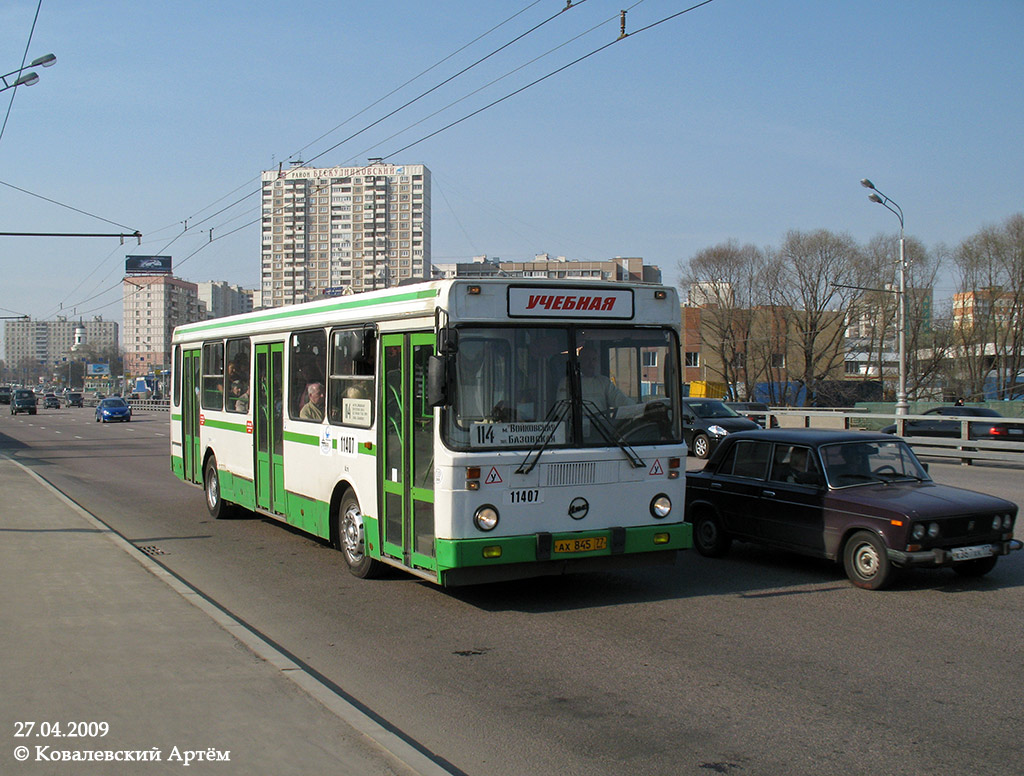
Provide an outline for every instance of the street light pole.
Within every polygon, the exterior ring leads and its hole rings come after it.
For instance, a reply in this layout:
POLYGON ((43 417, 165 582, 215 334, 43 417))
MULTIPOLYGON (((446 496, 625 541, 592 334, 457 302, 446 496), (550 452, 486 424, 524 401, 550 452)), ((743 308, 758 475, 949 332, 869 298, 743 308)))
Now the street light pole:
POLYGON ((907 415, 909 406, 907 399, 906 329, 906 296, 905 273, 906 268, 905 251, 904 216, 900 206, 877 189, 871 181, 865 178, 861 180, 861 185, 873 191, 868 196, 869 200, 882 205, 897 216, 900 224, 898 276, 899 280, 897 322, 899 372, 895 411, 895 415, 907 415))

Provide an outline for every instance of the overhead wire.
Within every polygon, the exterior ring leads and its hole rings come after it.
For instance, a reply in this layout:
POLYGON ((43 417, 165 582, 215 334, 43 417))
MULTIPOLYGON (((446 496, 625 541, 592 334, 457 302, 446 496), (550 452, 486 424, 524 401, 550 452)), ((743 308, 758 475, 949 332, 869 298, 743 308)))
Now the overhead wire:
MULTIPOLYGON (((24 70, 35 29, 41 9, 42 0, 38 0, 37 6, 33 20, 20 67, 18 71, 19 75, 24 70)), ((17 80, 13 86, 11 95, 3 123, 0 127, 0 139, 1 141, 5 130, 10 116, 16 94, 18 90, 17 80)))
MULTIPOLYGON (((502 103, 590 58, 608 49, 616 43, 628 38, 650 30, 658 26, 709 4, 715 0, 704 0, 629 33, 624 32, 617 38, 571 61, 487 104, 438 129, 431 132, 408 144, 380 158, 385 159, 391 158, 432 138, 502 103)), ((410 106, 429 94, 463 74, 473 67, 483 62, 544 25, 561 15, 565 11, 579 6, 587 0, 582 0, 574 5, 571 3, 557 13, 539 23, 526 32, 519 35, 460 71, 454 75, 447 78, 401 106, 341 141, 336 143, 300 165, 296 165, 291 169, 301 169, 347 142, 392 116, 401 110, 410 106)), ((177 263, 179 267, 197 255, 209 245, 218 240, 223 239, 250 226, 262 222, 262 213, 261 216, 250 221, 225 234, 214 237, 212 233, 212 229, 208 240, 203 243, 185 258, 177 263)), ((189 229, 207 222, 216 216, 229 210, 254 195, 260 193, 262 188, 242 197, 191 227, 188 227, 171 241, 172 243, 187 233, 189 229)), ((83 301, 83 303, 89 301, 118 287, 114 286, 83 301)), ((488 86, 501 80, 508 75, 522 69, 522 65, 504 76, 492 82, 488 86)), ((282 171, 281 177, 286 178, 289 171, 282 171)), ((570 40, 575 40, 587 33, 582 33, 570 40)), ((588 31, 607 23, 608 19, 588 31)), ((566 44, 554 48, 552 51, 557 50, 566 44)), ((308 147, 318 141, 314 141, 303 148, 308 147)), ((116 300, 103 307, 115 304, 116 300)), ((462 101, 463 98, 451 104, 452 105, 462 101)), ((422 120, 407 128, 418 125, 422 120)), ((229 195, 220 198, 217 202, 221 201, 229 195)), ((481 89, 476 89, 473 94, 477 93, 481 89)), ((640 0, 633 7, 644 1, 640 0)), ((536 57, 532 62, 543 57, 536 57)), ((211 205, 197 212, 200 213, 211 205)), ((411 79, 407 84, 417 79, 411 79)), ((329 132, 321 136, 321 138, 326 136, 329 132)), ((241 186, 233 191, 238 191, 241 186)), ((428 68, 427 72, 434 68, 428 68)), ((379 99, 374 105, 380 102, 379 99)), ((436 112, 430 116, 438 114, 436 112)), ((368 164, 365 169, 369 168, 368 164)))

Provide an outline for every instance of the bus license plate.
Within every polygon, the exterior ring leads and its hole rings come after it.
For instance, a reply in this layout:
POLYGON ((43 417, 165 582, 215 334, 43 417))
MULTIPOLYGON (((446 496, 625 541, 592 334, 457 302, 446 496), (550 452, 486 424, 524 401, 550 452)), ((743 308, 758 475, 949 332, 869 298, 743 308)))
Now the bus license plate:
POLYGON ((989 557, 994 554, 992 545, 981 545, 977 546, 954 548, 950 550, 950 555, 954 561, 962 561, 989 557))
POLYGON ((554 553, 577 553, 603 550, 607 548, 607 537, 600 536, 584 538, 563 540, 555 540, 554 545, 554 553))

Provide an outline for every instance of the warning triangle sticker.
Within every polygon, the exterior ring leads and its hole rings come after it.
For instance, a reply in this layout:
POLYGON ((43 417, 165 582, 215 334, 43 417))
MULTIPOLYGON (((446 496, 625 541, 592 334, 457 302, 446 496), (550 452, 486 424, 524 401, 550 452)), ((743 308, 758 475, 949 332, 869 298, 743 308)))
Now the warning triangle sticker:
POLYGON ((485 480, 485 484, 493 484, 502 483, 503 481, 495 467, 492 467, 485 480))
POLYGON ((659 459, 656 459, 654 463, 649 471, 649 475, 653 476, 665 474, 659 459))

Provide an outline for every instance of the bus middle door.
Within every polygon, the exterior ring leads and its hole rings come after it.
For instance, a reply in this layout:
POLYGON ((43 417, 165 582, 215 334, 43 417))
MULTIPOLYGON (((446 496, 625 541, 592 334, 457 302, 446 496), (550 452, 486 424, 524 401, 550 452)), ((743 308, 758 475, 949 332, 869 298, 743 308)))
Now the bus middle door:
POLYGON ((436 571, 434 516, 433 467, 433 408, 426 403, 427 363, 434 351, 435 337, 430 333, 387 334, 381 338, 383 353, 382 451, 380 456, 382 491, 382 548, 384 554, 402 560, 404 566, 436 571))
POLYGON ((200 348, 182 350, 181 395, 181 406, 183 474, 184 479, 191 482, 202 484, 203 480, 201 453, 201 441, 199 431, 199 420, 200 408, 199 403, 200 369, 200 348))
POLYGON ((283 474, 283 343, 255 344, 255 407, 253 432, 255 436, 255 481, 256 503, 259 508, 283 514, 285 506, 283 474))

